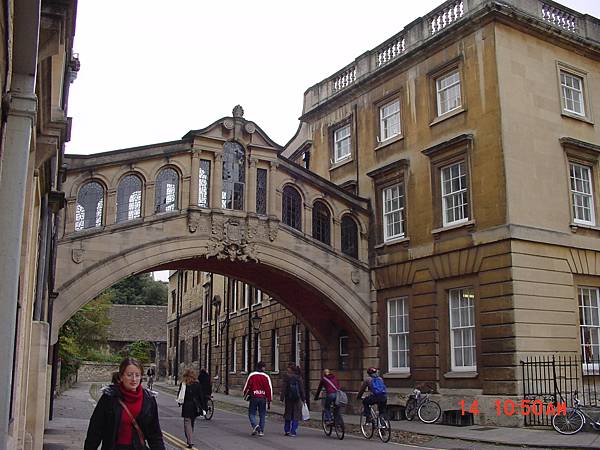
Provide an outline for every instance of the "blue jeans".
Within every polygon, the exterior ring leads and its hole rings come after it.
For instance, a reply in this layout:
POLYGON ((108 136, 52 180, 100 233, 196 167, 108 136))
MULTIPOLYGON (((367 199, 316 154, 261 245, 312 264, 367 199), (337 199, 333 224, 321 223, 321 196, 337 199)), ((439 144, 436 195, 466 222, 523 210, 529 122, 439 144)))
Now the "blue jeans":
POLYGON ((259 426, 260 430, 264 432, 266 412, 266 398, 251 398, 249 403, 248 414, 251 426, 254 428, 256 427, 256 414, 258 411, 259 417, 259 426))
POLYGON ((296 435, 299 423, 298 420, 285 420, 284 425, 284 431, 285 433, 289 433, 292 435, 296 435))
POLYGON ((332 417, 331 407, 334 402, 335 402, 336 398, 336 393, 327 394, 325 398, 324 410, 325 416, 325 420, 330 422, 333 418, 332 417))

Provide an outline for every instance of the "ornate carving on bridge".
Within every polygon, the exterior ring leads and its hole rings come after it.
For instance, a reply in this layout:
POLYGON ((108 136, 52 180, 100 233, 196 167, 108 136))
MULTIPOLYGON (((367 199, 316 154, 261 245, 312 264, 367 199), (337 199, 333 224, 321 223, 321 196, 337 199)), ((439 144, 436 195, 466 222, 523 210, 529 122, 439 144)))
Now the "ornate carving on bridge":
POLYGON ((220 260, 227 259, 231 261, 241 261, 243 262, 252 261, 259 262, 256 247, 257 241, 274 241, 277 236, 279 221, 270 219, 266 220, 262 220, 255 217, 227 217, 226 215, 212 213, 211 228, 206 258, 215 257, 220 260))
POLYGON ((83 261, 83 259, 85 251, 82 247, 78 249, 72 249, 72 259, 74 263, 79 264, 83 261))
POLYGON ((188 228, 191 233, 195 233, 199 228, 201 232, 207 233, 209 230, 208 215, 200 211, 194 210, 188 210, 188 228))

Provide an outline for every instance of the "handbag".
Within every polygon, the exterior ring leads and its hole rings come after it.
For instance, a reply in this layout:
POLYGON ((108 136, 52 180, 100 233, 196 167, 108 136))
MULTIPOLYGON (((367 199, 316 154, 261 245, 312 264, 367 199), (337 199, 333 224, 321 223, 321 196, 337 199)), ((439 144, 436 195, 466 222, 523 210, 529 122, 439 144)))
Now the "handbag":
POLYGON ((302 419, 305 421, 310 419, 310 412, 306 403, 307 402, 303 402, 302 411, 302 419))
POLYGON ((137 433, 144 450, 150 450, 150 449, 146 443, 146 441, 143 433, 137 422, 125 404, 121 399, 118 399, 118 401, 124 410, 128 415, 132 421, 132 423, 137 433))
POLYGON ((186 388, 186 384, 183 382, 182 381, 178 395, 176 399, 177 403, 180 405, 184 403, 186 388))
POLYGON ((346 406, 348 403, 348 398, 346 393, 340 389, 339 389, 328 379, 324 377, 323 379, 329 383, 335 390, 336 388, 336 395, 335 402, 340 406, 346 406))

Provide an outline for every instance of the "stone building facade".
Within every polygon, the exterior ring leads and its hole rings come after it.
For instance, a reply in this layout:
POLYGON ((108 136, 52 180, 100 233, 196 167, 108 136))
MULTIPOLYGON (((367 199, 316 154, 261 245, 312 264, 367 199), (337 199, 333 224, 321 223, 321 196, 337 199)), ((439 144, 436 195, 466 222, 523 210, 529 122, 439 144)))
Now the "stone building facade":
POLYGON ((3 384, 0 394, 0 449, 41 449, 44 429, 51 396, 51 385, 56 379, 56 371, 51 370, 52 358, 58 355, 56 347, 50 345, 53 303, 56 297, 55 280, 56 250, 60 210, 64 204, 64 195, 62 191, 64 144, 69 140, 71 121, 67 114, 70 85, 79 70, 79 58, 72 50, 75 28, 76 0, 7 0, 0 5, 2 37, 0 41, 0 88, 2 96, 0 139, 0 275, 0 315, 2 322, 0 329, 0 377, 3 384))
POLYGON ((371 202, 370 259, 378 307, 379 364, 392 392, 406 392, 414 385, 427 382, 438 388, 443 409, 457 409, 460 399, 479 400, 480 412, 475 421, 518 423, 523 417, 496 417, 494 406, 496 399, 522 400, 525 389, 519 363, 529 356, 562 353, 600 363, 600 330, 597 319, 600 312, 600 239, 598 223, 600 132, 596 123, 600 113, 600 21, 549 1, 510 1, 471 0, 447 2, 305 92, 301 125, 282 153, 295 162, 371 202))

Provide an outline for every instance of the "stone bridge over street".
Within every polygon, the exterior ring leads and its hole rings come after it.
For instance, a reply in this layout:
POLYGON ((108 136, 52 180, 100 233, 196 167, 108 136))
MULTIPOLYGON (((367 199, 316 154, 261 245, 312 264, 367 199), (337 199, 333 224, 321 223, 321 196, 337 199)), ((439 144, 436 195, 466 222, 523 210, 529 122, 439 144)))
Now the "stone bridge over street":
MULTIPOLYGON (((64 190, 67 196, 57 262, 57 297, 54 304, 53 343, 57 338, 59 327, 80 308, 110 286, 130 275, 155 270, 178 269, 201 270, 230 276, 251 284, 270 294, 303 320, 323 346, 329 341, 337 345, 336 330, 344 329, 353 334, 365 349, 373 346, 376 305, 371 292, 368 258, 369 201, 355 196, 282 157, 278 146, 255 124, 243 118, 241 107, 235 107, 233 116, 220 119, 204 129, 190 131, 181 140, 91 155, 68 155, 64 190)), ((363 352, 363 358, 370 356, 370 352, 363 352)))

